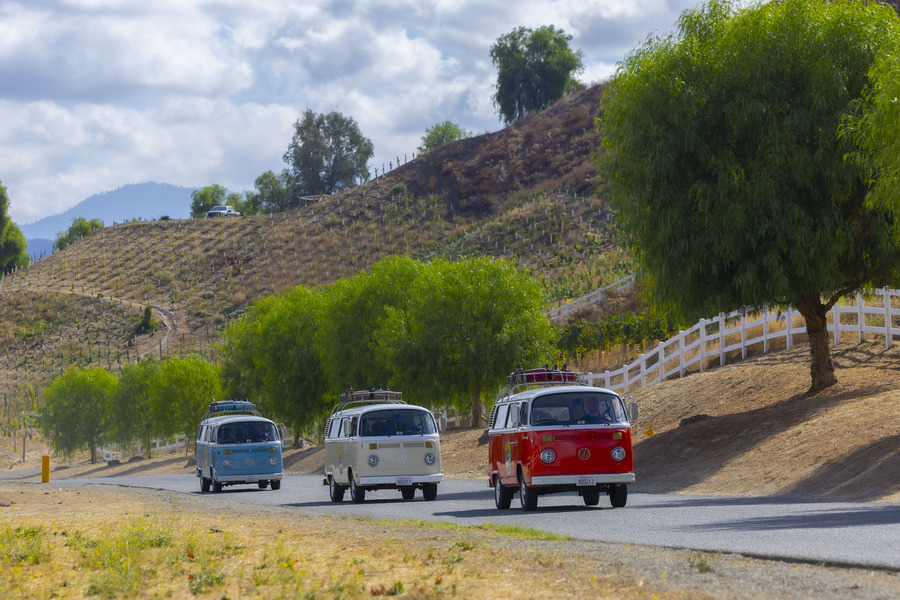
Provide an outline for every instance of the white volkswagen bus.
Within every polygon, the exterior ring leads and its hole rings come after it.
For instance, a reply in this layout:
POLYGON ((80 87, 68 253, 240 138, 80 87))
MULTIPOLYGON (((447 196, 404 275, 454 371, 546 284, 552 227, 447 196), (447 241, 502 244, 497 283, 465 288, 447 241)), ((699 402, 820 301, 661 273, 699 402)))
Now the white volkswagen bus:
POLYGON ((436 499, 438 483, 443 480, 439 434, 433 414, 425 408, 408 404, 403 401, 400 392, 372 389, 361 391, 349 390, 341 396, 341 401, 333 410, 326 424, 324 477, 323 484, 329 486, 331 501, 340 503, 348 487, 353 503, 363 503, 367 492, 385 489, 399 490, 404 500, 413 500, 416 489, 421 489, 425 500, 432 501, 436 499))

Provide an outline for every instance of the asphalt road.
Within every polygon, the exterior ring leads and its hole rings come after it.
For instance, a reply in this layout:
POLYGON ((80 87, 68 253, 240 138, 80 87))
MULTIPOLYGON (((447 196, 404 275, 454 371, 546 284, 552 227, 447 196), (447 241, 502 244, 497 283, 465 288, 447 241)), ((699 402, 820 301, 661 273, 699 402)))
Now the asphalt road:
POLYGON ((608 498, 602 495, 599 507, 587 507, 576 494, 542 495, 536 512, 523 513, 515 496, 510 510, 495 509, 492 489, 483 481, 451 479, 440 483, 436 502, 425 502, 418 491, 413 501, 402 501, 399 491, 385 490, 367 494, 365 503, 358 505, 349 502, 349 492, 342 503, 332 503, 320 476, 286 475, 279 492, 245 485, 228 487, 221 493, 201 494, 197 477, 186 475, 62 479, 57 472, 49 485, 64 488, 98 484, 147 488, 204 496, 213 508, 221 503, 278 506, 312 515, 358 516, 375 519, 443 521, 464 525, 490 523, 535 528, 587 540, 736 553, 749 556, 900 570, 900 505, 882 503, 810 502, 780 498, 712 497, 631 493, 626 508, 610 509, 608 498))

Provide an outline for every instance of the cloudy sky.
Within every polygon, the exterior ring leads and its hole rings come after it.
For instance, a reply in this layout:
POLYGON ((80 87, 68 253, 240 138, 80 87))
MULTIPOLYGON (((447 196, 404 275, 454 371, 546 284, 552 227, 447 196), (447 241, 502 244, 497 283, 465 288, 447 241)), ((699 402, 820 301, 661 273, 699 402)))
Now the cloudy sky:
POLYGON ((0 182, 7 187, 12 219, 22 225, 69 208, 89 196, 128 184, 150 181, 187 186, 219 184, 239 193, 253 188, 253 180, 265 170, 281 171, 293 124, 307 108, 319 113, 336 111, 355 119, 376 150, 371 169, 414 153, 427 127, 448 119, 476 135, 503 128, 491 101, 496 75, 488 51, 497 38, 519 26, 555 25, 573 36, 571 46, 584 52, 585 71, 578 77, 587 84, 607 80, 625 54, 652 33, 671 32, 681 11, 697 5, 695 0, 0 0, 0 182))

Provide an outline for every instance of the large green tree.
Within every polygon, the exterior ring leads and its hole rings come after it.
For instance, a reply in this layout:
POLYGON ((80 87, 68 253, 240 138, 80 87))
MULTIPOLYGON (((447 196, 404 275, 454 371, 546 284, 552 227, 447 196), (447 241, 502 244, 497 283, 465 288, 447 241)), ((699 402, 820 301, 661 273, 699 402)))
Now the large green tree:
POLYGON ((253 210, 248 212, 274 213, 283 212, 299 206, 296 196, 292 192, 294 185, 294 180, 289 170, 285 169, 279 175, 270 170, 257 177, 254 183, 254 191, 246 193, 247 204, 253 207, 253 210))
POLYGON ((544 109, 563 96, 577 85, 573 77, 583 69, 582 52, 572 50, 569 45, 572 36, 551 25, 534 29, 519 27, 501 37, 491 46, 490 53, 493 64, 498 70, 494 103, 501 117, 508 125, 532 112, 544 109))
POLYGON ((265 414, 283 422, 296 433, 319 422, 325 409, 324 398, 326 383, 316 341, 316 335, 321 317, 322 297, 308 288, 299 286, 281 295, 265 297, 254 304, 247 314, 225 332, 221 355, 226 392, 231 396, 246 397, 256 402, 265 414))
POLYGON ((0 183, 0 274, 19 267, 23 267, 29 265, 29 259, 26 251, 27 247, 27 242, 18 226, 8 217, 9 201, 6 188, 0 183))
POLYGON ((694 316, 749 307, 794 305, 805 319, 811 350, 811 392, 836 383, 825 315, 840 297, 869 284, 893 281, 900 255, 890 232, 896 221, 889 212, 866 204, 870 181, 865 169, 844 157, 854 151, 852 136, 839 136, 841 121, 865 111, 878 57, 899 47, 898 22, 894 10, 881 4, 848 1, 786 0, 740 9, 735 1, 716 0, 680 15, 677 34, 649 39, 626 57, 604 95, 602 120, 603 150, 597 157, 611 185, 616 213, 658 301, 694 316))
POLYGON ((482 392, 499 388, 507 375, 519 365, 542 364, 552 352, 555 339, 554 329, 544 314, 545 305, 540 284, 535 278, 517 271, 511 261, 480 258, 453 262, 439 260, 430 262, 415 279, 410 280, 404 291, 409 303, 404 307, 387 307, 386 316, 376 334, 378 346, 393 370, 392 384, 410 395, 417 403, 438 404, 449 400, 461 410, 471 411, 473 428, 484 424, 482 392))
POLYGON ((327 114, 319 114, 307 109, 302 118, 295 121, 293 138, 283 158, 288 165, 295 182, 294 192, 297 196, 328 195, 346 190, 369 178, 367 164, 374 153, 373 142, 364 136, 355 120, 334 111, 327 114))
POLYGON ((165 435, 166 410, 159 400, 158 386, 161 372, 159 361, 152 354, 136 363, 125 365, 120 373, 116 392, 110 397, 109 410, 110 424, 109 435, 112 440, 123 445, 129 445, 137 439, 143 444, 147 458, 151 458, 152 442, 154 437, 165 435))
POLYGON ((169 358, 160 364, 159 377, 156 385, 157 395, 156 399, 164 409, 158 417, 162 432, 168 436, 176 434, 183 435, 187 441, 186 450, 194 439, 199 422, 212 400, 223 400, 220 367, 196 355, 169 358))
POLYGON ((105 370, 97 367, 82 368, 70 367, 60 376, 55 379, 44 390, 44 405, 40 408, 38 421, 39 427, 55 449, 65 455, 70 455, 79 450, 89 449, 92 465, 97 459, 97 448, 103 440, 109 424, 109 403, 117 388, 117 378, 105 370))
POLYGON ((337 395, 348 385, 357 389, 389 384, 393 369, 383 359, 376 333, 382 325, 388 306, 403 311, 410 300, 410 290, 422 271, 424 265, 408 257, 389 257, 380 261, 369 270, 361 272, 351 278, 335 282, 324 291, 323 317, 319 333, 319 345, 332 392, 337 395))

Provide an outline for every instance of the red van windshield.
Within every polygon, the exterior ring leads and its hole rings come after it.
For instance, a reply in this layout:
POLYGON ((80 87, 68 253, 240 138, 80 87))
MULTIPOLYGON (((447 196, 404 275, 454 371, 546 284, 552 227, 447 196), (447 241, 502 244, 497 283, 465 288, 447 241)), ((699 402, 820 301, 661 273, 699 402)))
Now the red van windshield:
POLYGON ((602 423, 618 423, 627 421, 619 398, 615 395, 599 392, 568 392, 564 393, 542 395, 534 399, 531 409, 531 415, 530 424, 535 425, 564 425, 602 423))

